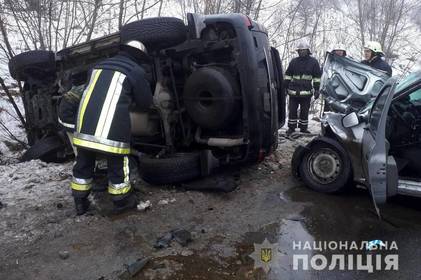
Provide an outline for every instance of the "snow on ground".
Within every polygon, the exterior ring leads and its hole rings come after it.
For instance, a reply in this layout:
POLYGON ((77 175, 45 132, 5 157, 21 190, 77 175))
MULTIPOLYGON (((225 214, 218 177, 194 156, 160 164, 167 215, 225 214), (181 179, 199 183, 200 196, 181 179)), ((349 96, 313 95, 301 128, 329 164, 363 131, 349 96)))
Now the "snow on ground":
MULTIPOLYGON (((0 91, 0 164, 10 162, 16 162, 22 152, 22 147, 16 139, 22 142, 27 143, 26 135, 21 123, 12 105, 9 101, 6 95, 0 91), (10 133, 13 135, 12 137, 10 133)), ((24 114, 23 104, 21 98, 13 97, 18 107, 22 114, 24 114)))

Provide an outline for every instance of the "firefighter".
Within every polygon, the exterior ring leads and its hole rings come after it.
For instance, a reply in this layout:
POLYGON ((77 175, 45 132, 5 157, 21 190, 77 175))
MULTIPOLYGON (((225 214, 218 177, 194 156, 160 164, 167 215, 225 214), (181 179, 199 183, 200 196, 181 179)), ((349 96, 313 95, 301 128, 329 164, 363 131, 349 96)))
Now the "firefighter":
POLYGON ((58 121, 60 125, 64 128, 66 132, 73 149, 74 154, 76 155, 77 151, 73 145, 73 134, 75 129, 76 117, 81 98, 85 88, 86 77, 86 73, 83 72, 72 75, 71 80, 72 85, 71 89, 64 94, 60 101, 58 109, 58 121))
POLYGON ((310 107, 311 98, 313 94, 312 90, 314 89, 314 98, 316 99, 320 96, 319 91, 321 72, 320 66, 317 60, 311 56, 310 47, 307 41, 301 41, 297 46, 296 51, 298 52, 298 56, 291 61, 285 73, 285 84, 289 98, 289 113, 288 126, 289 128, 287 132, 288 135, 294 132, 298 125, 302 133, 309 133, 308 128, 308 115, 310 107), (298 107, 300 107, 300 115, 298 120, 298 107))
POLYGON ((85 89, 79 105, 75 130, 73 137, 73 143, 77 148, 78 152, 73 170, 73 178, 71 184, 72 194, 74 198, 77 215, 82 215, 88 210, 90 202, 88 198, 92 185, 96 156, 101 153, 106 157, 108 170, 108 191, 111 196, 116 211, 119 212, 136 206, 136 199, 133 193, 129 178, 129 162, 131 130, 129 107, 134 101, 138 108, 146 110, 152 105, 152 94, 149 82, 145 79, 145 72, 140 64, 147 56, 146 48, 140 41, 130 41, 123 44, 119 53, 115 56, 99 63, 93 68, 89 82, 85 89))
POLYGON ((384 54, 380 43, 375 41, 369 41, 364 47, 364 60, 361 62, 363 63, 377 69, 384 71, 390 76, 392 76, 392 69, 390 65, 384 60, 384 54))
POLYGON ((344 57, 348 56, 347 55, 346 50, 343 45, 344 44, 339 44, 337 45, 333 48, 331 52, 336 55, 344 57))

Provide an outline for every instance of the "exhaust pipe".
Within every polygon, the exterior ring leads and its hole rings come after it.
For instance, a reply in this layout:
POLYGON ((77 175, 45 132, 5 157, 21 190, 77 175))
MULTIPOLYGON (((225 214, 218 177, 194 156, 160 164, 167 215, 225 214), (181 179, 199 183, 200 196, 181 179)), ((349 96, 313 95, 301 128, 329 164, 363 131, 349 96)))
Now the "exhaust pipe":
POLYGON ((246 144, 244 140, 244 138, 234 138, 236 139, 228 138, 201 138, 201 128, 199 127, 196 131, 195 135, 195 139, 197 143, 202 144, 209 145, 207 146, 224 147, 233 147, 242 145, 246 144))

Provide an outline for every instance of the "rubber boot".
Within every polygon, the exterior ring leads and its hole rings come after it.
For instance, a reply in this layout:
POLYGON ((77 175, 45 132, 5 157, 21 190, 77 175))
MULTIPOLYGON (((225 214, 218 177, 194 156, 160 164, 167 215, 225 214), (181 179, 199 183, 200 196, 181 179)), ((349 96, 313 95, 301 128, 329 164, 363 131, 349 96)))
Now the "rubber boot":
POLYGON ((81 215, 85 214, 88 210, 90 205, 90 202, 88 198, 79 198, 75 197, 74 199, 76 212, 77 215, 81 215))
POLYGON ((130 193, 130 194, 125 195, 125 197, 120 199, 116 199, 116 198, 113 199, 114 207, 114 213, 119 214, 126 211, 131 209, 136 208, 137 204, 137 199, 134 193, 130 193))
POLYGON ((290 128, 286 131, 286 135, 288 136, 295 132, 295 129, 291 128, 290 128))

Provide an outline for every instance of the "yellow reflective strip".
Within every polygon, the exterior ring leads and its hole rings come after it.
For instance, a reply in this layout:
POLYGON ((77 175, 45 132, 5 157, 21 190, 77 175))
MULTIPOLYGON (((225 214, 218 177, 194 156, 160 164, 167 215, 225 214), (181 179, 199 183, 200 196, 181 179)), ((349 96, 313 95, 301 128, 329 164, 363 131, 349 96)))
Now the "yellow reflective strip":
POLYGON ((114 147, 99 143, 96 143, 81 139, 77 138, 73 138, 73 144, 77 146, 94 149, 96 150, 117 154, 130 154, 130 148, 124 148, 114 147))
POLYGON ((292 80, 292 76, 286 75, 284 79, 285 80, 292 80))
POLYGON ((313 82, 319 82, 322 80, 319 78, 315 78, 314 77, 313 82))
POLYGON ((93 184, 80 184, 73 182, 71 182, 71 189, 79 191, 89 191, 91 189, 92 185, 93 184))
POLYGON ((129 192, 131 188, 131 186, 129 183, 126 187, 120 188, 114 188, 111 184, 108 188, 108 193, 114 195, 120 195, 125 194, 129 192))
POLYGON ((311 75, 302 75, 302 79, 307 80, 312 80, 313 78, 313 76, 311 75))
POLYGON ((298 80, 302 78, 298 75, 294 75, 293 78, 294 79, 298 79, 298 80))
POLYGON ((98 69, 100 70, 94 70, 96 71, 94 77, 93 76, 93 81, 87 89, 86 94, 83 99, 83 101, 79 115, 78 126, 78 131, 79 133, 82 126, 82 123, 85 111, 91 95, 97 81, 102 71, 102 69, 98 69))

